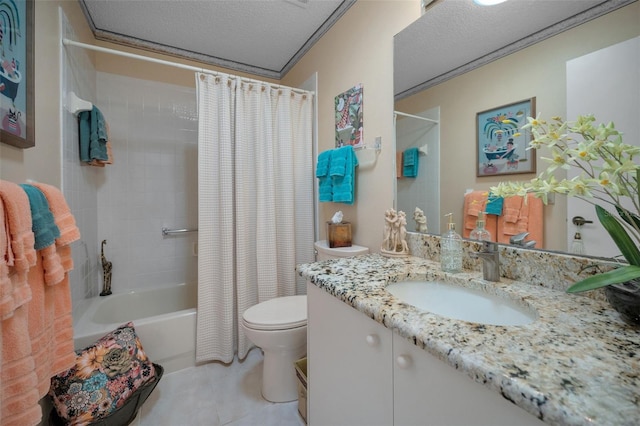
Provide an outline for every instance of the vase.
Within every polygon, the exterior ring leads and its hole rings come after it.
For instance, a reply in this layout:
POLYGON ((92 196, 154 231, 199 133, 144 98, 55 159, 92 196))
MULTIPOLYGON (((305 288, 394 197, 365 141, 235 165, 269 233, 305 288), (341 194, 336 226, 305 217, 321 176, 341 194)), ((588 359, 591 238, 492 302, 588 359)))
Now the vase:
POLYGON ((605 294, 607 299, 614 309, 619 312, 624 320, 631 324, 640 325, 640 281, 636 280, 632 280, 624 283, 611 285, 605 287, 605 294))

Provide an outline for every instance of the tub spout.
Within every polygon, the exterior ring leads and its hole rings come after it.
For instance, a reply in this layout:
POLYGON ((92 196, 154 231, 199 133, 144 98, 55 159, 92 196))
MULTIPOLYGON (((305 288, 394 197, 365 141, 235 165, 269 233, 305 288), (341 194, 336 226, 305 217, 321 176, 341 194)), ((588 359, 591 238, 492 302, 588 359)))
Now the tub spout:
POLYGON ((103 289, 99 296, 106 296, 112 294, 111 287, 112 266, 112 262, 107 260, 104 254, 104 245, 106 244, 106 240, 103 240, 101 246, 101 259, 103 271, 103 289))

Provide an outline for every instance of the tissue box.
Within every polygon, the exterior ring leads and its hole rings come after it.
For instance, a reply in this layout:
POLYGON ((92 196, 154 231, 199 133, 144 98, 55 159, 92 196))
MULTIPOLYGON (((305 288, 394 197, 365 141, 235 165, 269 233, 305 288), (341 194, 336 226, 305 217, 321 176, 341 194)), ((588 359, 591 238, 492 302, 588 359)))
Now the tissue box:
POLYGON ((351 224, 348 222, 343 222, 336 224, 331 222, 327 222, 327 234, 328 244, 330 248, 343 247, 352 247, 352 241, 351 224))

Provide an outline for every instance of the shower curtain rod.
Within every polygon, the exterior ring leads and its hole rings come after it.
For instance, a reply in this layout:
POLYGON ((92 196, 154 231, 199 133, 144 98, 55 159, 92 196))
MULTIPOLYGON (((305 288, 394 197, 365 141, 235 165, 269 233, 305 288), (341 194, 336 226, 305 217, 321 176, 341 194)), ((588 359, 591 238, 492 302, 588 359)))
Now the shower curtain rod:
POLYGON ((394 114, 412 118, 421 119, 419 120, 428 121, 437 124, 439 123, 439 121, 424 117, 410 114, 401 112, 399 111, 394 111, 394 114))
POLYGON ((65 38, 63 38, 62 41, 63 45, 74 46, 105 53, 112 54, 145 61, 174 67, 187 70, 209 74, 216 76, 226 76, 230 78, 248 82, 261 84, 266 83, 276 88, 283 88, 290 89, 296 93, 314 95, 314 92, 286 86, 269 83, 263 81, 242 77, 202 68, 154 58, 116 50, 93 45, 79 42, 65 38))

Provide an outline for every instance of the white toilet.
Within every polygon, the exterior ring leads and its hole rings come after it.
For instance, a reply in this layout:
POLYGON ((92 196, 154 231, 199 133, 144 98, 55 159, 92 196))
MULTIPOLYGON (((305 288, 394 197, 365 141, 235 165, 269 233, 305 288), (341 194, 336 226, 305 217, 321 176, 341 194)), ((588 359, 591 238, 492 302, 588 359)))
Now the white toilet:
POLYGON ((348 247, 330 248, 326 240, 315 242, 314 246, 317 253, 316 260, 321 261, 331 259, 349 257, 365 254, 369 253, 369 249, 366 247, 355 245, 348 247))
MULTIPOLYGON (((242 327, 247 337, 252 343, 261 348, 264 354, 262 385, 262 396, 267 400, 273 402, 286 402, 296 400, 298 396, 294 362, 306 355, 307 343, 307 304, 306 295, 299 295, 274 298, 251 307, 244 312, 242 320, 242 327)), ((339 248, 329 248, 326 241, 320 241, 315 243, 318 261, 341 257, 348 257, 367 253, 369 248, 358 246, 339 248)))

